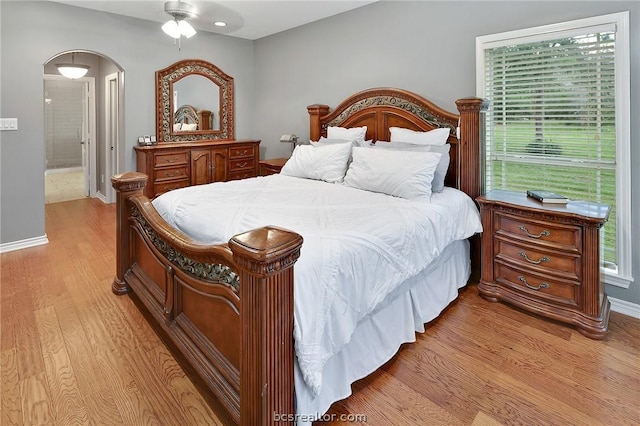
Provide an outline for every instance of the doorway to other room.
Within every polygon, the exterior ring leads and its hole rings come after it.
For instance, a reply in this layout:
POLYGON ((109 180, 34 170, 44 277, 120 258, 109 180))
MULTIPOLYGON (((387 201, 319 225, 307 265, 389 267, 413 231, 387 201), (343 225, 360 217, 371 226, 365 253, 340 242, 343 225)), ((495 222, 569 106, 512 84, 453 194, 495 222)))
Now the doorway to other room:
POLYGON ((50 203, 74 200, 90 196, 90 175, 89 142, 95 139, 95 107, 93 103, 95 88, 93 77, 84 77, 80 79, 69 79, 61 76, 51 75, 45 75, 44 86, 45 151, 46 155, 45 164, 45 202, 50 203))
POLYGON ((44 107, 46 156, 45 185, 45 203, 74 200, 86 197, 97 198, 108 204, 114 201, 114 195, 109 184, 109 177, 118 172, 119 153, 122 142, 123 100, 123 69, 111 59, 96 52, 74 50, 60 53, 44 63, 44 107), (86 73, 82 76, 67 74, 63 76, 61 71, 64 67, 81 68, 86 73))

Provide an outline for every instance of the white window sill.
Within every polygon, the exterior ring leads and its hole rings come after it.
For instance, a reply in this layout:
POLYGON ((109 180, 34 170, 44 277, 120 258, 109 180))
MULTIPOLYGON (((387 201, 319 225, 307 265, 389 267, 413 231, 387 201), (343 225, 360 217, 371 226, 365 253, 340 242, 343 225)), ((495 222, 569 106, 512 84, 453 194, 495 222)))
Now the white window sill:
POLYGON ((616 273, 611 272, 605 269, 605 284, 623 288, 628 289, 630 285, 634 280, 633 277, 628 277, 622 276, 616 273))

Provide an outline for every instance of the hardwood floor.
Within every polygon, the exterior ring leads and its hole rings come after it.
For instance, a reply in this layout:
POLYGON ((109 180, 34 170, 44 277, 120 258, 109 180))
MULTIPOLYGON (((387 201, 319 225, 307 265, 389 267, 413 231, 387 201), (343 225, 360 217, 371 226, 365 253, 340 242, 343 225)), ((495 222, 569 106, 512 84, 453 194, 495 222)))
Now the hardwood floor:
MULTIPOLYGON (((88 199, 46 205, 46 230, 50 244, 2 254, 0 295, 1 425, 224 425, 140 313, 130 298, 111 294, 115 260, 114 206, 88 199)), ((340 415, 349 415, 356 420, 347 424, 376 425, 640 425, 640 321, 612 312, 609 337, 602 341, 589 340, 570 327, 536 317, 507 306, 483 301, 473 284, 462 291, 460 297, 411 344, 405 344, 396 357, 371 376, 354 384, 354 395, 334 405, 328 414, 337 420, 321 424, 341 424, 340 415)))

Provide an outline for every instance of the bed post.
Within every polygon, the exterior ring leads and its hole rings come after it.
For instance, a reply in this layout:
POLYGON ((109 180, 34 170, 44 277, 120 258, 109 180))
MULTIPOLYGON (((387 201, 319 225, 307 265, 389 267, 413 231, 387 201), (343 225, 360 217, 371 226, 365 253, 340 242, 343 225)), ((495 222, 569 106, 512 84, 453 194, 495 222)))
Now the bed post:
POLYGON ((240 370, 240 424, 244 426, 275 425, 282 416, 294 414, 294 353, 293 334, 294 312, 293 291, 293 265, 299 256, 302 238, 299 234, 275 227, 263 227, 233 237, 228 243, 240 272, 240 291, 242 338, 240 370))
POLYGON ((481 189, 480 166, 481 160, 480 156, 481 152, 480 146, 481 140, 480 128, 481 124, 480 117, 480 112, 486 108, 486 103, 483 99, 470 97, 457 100, 456 103, 460 116, 460 130, 458 154, 458 184, 460 189, 474 199, 480 195, 481 189))
POLYGON ((310 134, 309 138, 313 141, 318 141, 322 135, 322 131, 320 119, 329 112, 329 106, 320 104, 308 105, 307 109, 310 116, 310 134))
POLYGON ((124 275, 131 266, 130 239, 130 229, 128 224, 128 220, 130 216, 130 211, 127 206, 126 200, 132 195, 142 194, 147 182, 148 177, 144 174, 135 172, 125 172, 127 173, 118 174, 111 177, 112 185, 116 192, 116 274, 112 286, 113 293, 120 295, 128 293, 131 289, 124 280, 124 275))
MULTIPOLYGON (((470 97, 457 100, 456 104, 460 115, 460 121, 459 125, 460 131, 458 153, 458 188, 474 199, 481 194, 482 182, 480 173, 481 157, 481 124, 480 113, 486 108, 487 104, 483 99, 470 97)), ((476 282, 480 279, 481 259, 481 248, 479 238, 477 235, 470 238, 471 270, 471 280, 476 282)))

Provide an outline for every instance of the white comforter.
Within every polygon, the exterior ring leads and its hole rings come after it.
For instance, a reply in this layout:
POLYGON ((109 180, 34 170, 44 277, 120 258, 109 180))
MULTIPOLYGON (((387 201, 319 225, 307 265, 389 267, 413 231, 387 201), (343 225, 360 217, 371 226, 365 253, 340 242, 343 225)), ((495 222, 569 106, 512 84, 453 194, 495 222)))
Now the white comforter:
POLYGON ((316 395, 321 388, 321 373, 324 363, 348 342, 359 320, 371 313, 385 297, 406 280, 422 271, 452 241, 466 238, 482 230, 478 210, 472 200, 460 191, 450 188, 427 199, 408 200, 351 188, 344 185, 278 175, 191 187, 165 193, 152 203, 165 220, 197 241, 208 244, 226 243, 235 234, 266 225, 274 225, 292 230, 302 235, 304 239, 300 257, 294 268, 295 288, 294 336, 297 359, 305 381, 316 395))

